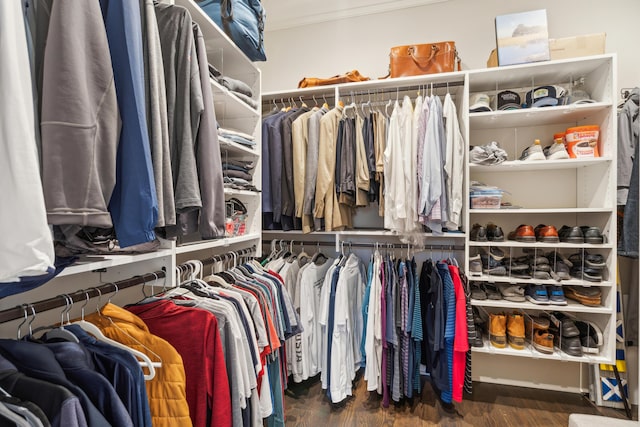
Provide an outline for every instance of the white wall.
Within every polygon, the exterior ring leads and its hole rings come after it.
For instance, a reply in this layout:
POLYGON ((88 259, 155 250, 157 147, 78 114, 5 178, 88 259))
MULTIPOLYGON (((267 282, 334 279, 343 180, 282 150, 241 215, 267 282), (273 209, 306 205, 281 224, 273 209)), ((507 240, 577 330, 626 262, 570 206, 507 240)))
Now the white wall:
POLYGON ((371 78, 387 75, 389 49, 393 46, 451 40, 455 41, 462 60, 463 69, 485 68, 490 51, 495 47, 494 17, 498 15, 546 8, 550 38, 557 38, 601 32, 607 32, 606 53, 616 52, 618 56, 618 88, 640 85, 640 0, 616 0, 602 1, 566 0, 558 1, 450 0, 445 2, 378 14, 356 17, 275 31, 268 31, 269 19, 267 15, 265 40, 268 62, 258 64, 262 70, 263 92, 295 89, 302 77, 328 77, 354 69, 371 78))

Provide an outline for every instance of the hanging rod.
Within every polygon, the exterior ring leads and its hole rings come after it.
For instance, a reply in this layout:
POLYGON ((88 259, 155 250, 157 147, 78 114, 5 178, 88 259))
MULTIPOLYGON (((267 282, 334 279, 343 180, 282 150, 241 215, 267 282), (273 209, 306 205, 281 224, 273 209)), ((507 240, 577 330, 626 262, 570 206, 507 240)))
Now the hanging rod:
POLYGON ((373 88, 365 90, 353 91, 341 90, 341 95, 345 97, 352 96, 367 96, 379 94, 423 90, 427 90, 441 88, 455 87, 464 85, 464 81, 453 81, 455 82, 435 83, 428 83, 416 85, 391 87, 383 88, 379 89, 373 88))
POLYGON ((87 295, 91 298, 110 293, 142 284, 166 277, 165 271, 160 270, 153 273, 149 273, 115 282, 106 283, 102 285, 57 296, 32 303, 26 303, 16 307, 0 311, 0 323, 3 323, 23 318, 27 309, 31 311, 32 307, 36 314, 62 307, 69 305, 69 298, 74 302, 86 301, 87 295))
POLYGON ((407 249, 407 247, 413 250, 419 250, 423 251, 428 250, 436 250, 457 251, 461 251, 465 250, 465 246, 448 245, 444 245, 440 244, 436 245, 424 245, 402 244, 389 244, 381 242, 365 243, 358 242, 356 243, 350 242, 352 241, 341 240, 340 244, 346 247, 364 247, 368 248, 377 246, 382 249, 388 248, 399 249, 407 249))
MULTIPOLYGON (((235 253, 237 257, 242 257, 249 254, 256 252, 257 248, 254 244, 252 247, 234 251, 231 251, 224 254, 214 256, 201 260, 202 266, 207 265, 226 260, 231 254, 235 253)), ((181 264, 177 267, 180 268, 186 264, 181 264)))

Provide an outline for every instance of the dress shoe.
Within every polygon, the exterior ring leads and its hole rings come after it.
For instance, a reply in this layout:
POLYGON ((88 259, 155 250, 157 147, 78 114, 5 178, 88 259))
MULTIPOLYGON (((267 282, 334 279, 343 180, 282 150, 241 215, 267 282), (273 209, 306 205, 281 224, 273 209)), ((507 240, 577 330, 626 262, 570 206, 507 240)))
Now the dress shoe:
POLYGON ((529 225, 521 224, 516 230, 509 233, 509 240, 514 240, 520 242, 526 242, 531 243, 536 241, 535 232, 533 227, 529 225))
POLYGON ((540 224, 534 229, 536 240, 541 242, 550 243, 555 243, 559 242, 558 232, 555 226, 549 225, 540 224))
POLYGON ((504 236, 502 228, 492 223, 488 223, 486 227, 487 235, 487 237, 489 241, 500 242, 504 241, 504 236))
POLYGON ((583 233, 585 243, 594 244, 600 244, 604 243, 604 237, 598 227, 586 226, 580 226, 583 233))
POLYGON ((487 241, 487 231, 485 227, 477 223, 472 226, 472 228, 470 232, 470 240, 472 241, 485 242, 487 241))
POLYGON ((584 235, 582 229, 579 227, 573 227, 564 225, 558 232, 560 242, 571 243, 575 243, 579 244, 584 243, 584 235))

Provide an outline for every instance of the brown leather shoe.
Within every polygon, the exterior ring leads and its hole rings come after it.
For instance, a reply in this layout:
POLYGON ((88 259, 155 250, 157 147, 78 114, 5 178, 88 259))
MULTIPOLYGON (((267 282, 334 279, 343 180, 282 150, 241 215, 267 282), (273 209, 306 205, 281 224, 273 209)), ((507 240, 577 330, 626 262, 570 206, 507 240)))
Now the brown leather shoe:
POLYGON ((506 336, 506 317, 504 313, 497 313, 495 314, 491 313, 490 316, 489 331, 489 335, 491 344, 495 347, 501 348, 505 348, 507 339, 506 336))
POLYGON ((555 243, 559 242, 558 232, 555 226, 541 224, 536 227, 534 231, 535 235, 537 241, 548 243, 555 243))
POLYGON ((536 235, 533 227, 529 225, 521 224, 516 230, 509 233, 509 240, 515 240, 519 242, 526 242, 531 243, 536 241, 536 235))
POLYGON ((517 312, 515 312, 508 315, 507 322, 507 332, 509 345, 514 349, 523 350, 525 345, 525 333, 524 316, 517 312))
POLYGON ((554 350, 554 335, 550 333, 546 330, 541 330, 539 329, 534 331, 533 336, 532 343, 535 349, 543 353, 552 354, 554 350))
POLYGON ((534 348, 540 352, 549 354, 553 353, 554 345, 554 335, 549 332, 550 322, 548 318, 533 316, 527 316, 525 319, 525 332, 527 341, 530 341, 534 348))

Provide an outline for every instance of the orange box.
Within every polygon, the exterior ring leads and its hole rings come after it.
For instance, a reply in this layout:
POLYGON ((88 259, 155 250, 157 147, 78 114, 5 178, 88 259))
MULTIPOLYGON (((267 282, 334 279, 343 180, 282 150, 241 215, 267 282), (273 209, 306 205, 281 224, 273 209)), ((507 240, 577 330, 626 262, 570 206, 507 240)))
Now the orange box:
POLYGON ((565 140, 568 153, 571 158, 590 158, 599 157, 598 147, 599 133, 599 126, 595 125, 588 125, 569 128, 566 131, 565 140))

